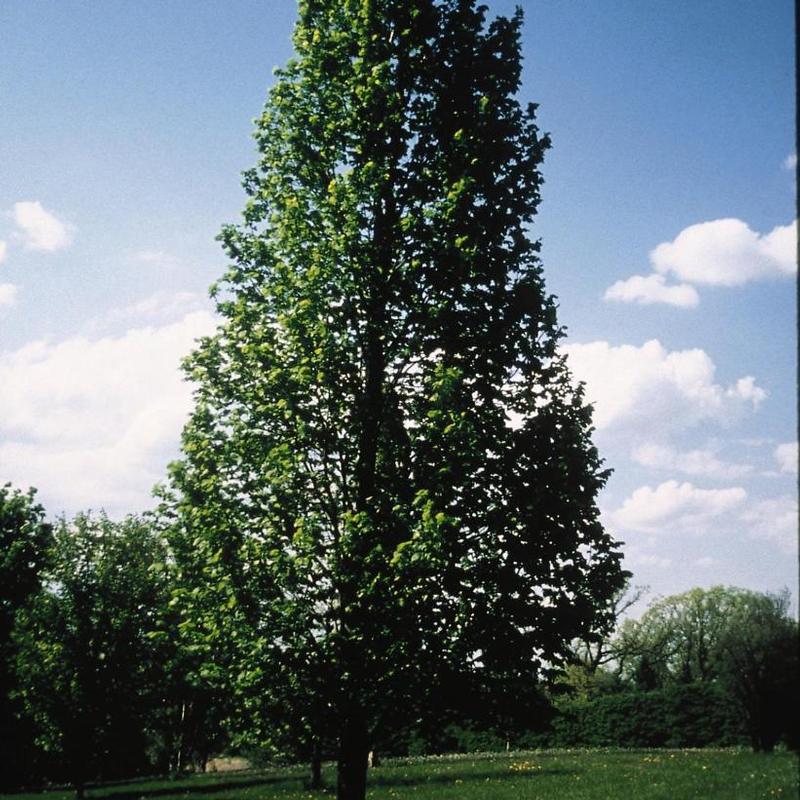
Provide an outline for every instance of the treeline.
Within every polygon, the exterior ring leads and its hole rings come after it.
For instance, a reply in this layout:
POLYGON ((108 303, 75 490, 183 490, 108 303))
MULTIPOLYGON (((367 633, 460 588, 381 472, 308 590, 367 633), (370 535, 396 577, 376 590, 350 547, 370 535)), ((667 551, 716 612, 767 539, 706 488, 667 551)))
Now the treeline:
MULTIPOLYGON (((203 768, 213 754, 242 751, 253 759, 307 761, 318 780, 320 760, 335 757, 335 731, 313 730, 320 697, 304 670, 284 662, 281 674, 265 674, 257 653, 269 644, 236 633, 242 620, 257 613, 235 591, 222 549, 210 552, 202 540, 187 540, 164 514, 113 522, 102 515, 83 514, 50 525, 33 495, 0 486, 0 735, 3 742, 2 788, 68 781, 80 791, 90 782, 203 768), (276 686, 291 684, 293 673, 308 682, 292 694, 294 725, 286 708, 275 709, 276 686)), ((489 693, 455 675, 432 692, 428 711, 411 725, 392 730, 376 745, 382 755, 554 746, 671 747, 748 744, 759 750, 798 746, 798 623, 788 615, 788 597, 717 587, 654 601, 639 620, 624 620, 613 636, 574 643, 571 662, 554 668, 539 683, 512 681, 489 693)), ((611 612, 619 617, 633 596, 619 597, 611 612)))

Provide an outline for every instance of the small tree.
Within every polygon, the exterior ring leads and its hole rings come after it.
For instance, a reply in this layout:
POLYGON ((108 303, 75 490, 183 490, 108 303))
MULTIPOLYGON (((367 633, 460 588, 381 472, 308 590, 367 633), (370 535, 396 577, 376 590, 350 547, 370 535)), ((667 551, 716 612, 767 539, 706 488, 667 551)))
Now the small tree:
POLYGON ((20 614, 15 636, 18 649, 17 670, 20 680, 20 694, 27 714, 36 727, 39 744, 64 771, 55 777, 70 779, 80 797, 88 779, 128 776, 147 766, 147 726, 157 702, 160 677, 154 669, 159 662, 147 633, 154 628, 156 612, 169 598, 163 580, 164 547, 146 523, 131 517, 118 525, 103 517, 78 516, 71 523, 64 520, 57 526, 49 565, 43 576, 44 586, 20 614))
POLYGON ((569 641, 607 623, 607 600, 621 585, 620 552, 600 523, 595 499, 607 476, 591 440, 591 413, 557 349, 560 338, 555 299, 545 291, 537 244, 528 234, 540 200, 540 164, 550 141, 536 127, 534 109, 519 104, 521 14, 486 23, 485 10, 470 0, 305 0, 294 35, 297 58, 281 71, 256 131, 261 160, 244 178, 249 198, 243 226, 226 228, 221 236, 232 263, 216 293, 222 324, 187 363, 196 385, 196 410, 184 432, 184 460, 173 472, 186 539, 201 541, 216 566, 219 621, 253 658, 243 659, 241 673, 263 677, 283 720, 300 735, 334 731, 338 741, 338 797, 364 798, 368 751, 385 728, 418 718, 428 689, 450 673, 487 687, 534 679, 540 668, 566 657, 569 641))

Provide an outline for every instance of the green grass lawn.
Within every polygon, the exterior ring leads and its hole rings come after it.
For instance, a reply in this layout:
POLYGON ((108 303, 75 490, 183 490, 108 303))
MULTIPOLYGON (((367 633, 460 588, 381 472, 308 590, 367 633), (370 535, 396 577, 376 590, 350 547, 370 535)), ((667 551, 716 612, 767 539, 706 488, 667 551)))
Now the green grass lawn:
MULTIPOLYGON (((699 800, 754 800, 758 798, 796 798, 798 794, 798 758, 789 752, 767 755, 738 751, 687 750, 593 751, 575 750, 571 751, 540 751, 388 760, 370 772, 368 797, 377 800, 402 799, 435 800, 680 800, 695 798, 699 800)), ((87 796, 96 800, 270 800, 312 800, 332 797, 332 790, 313 792, 307 788, 307 770, 296 767, 279 769, 193 776, 179 779, 109 785, 91 789, 87 796)), ((70 791, 48 791, 45 800, 72 800, 70 791)), ((42 800, 43 795, 0 795, 15 800, 42 800)), ((336 776, 331 765, 323 774, 328 785, 333 786, 336 776)))

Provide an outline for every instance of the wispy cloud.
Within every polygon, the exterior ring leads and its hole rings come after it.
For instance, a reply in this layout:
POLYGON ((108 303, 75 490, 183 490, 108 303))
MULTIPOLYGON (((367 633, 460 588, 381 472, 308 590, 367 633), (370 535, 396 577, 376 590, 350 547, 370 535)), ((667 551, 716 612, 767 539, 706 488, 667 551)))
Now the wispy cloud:
POLYGON ((113 308, 89 321, 85 329, 89 334, 104 331, 110 328, 118 328, 121 324, 134 325, 140 324, 161 325, 181 319, 188 313, 211 310, 211 302, 205 297, 195 292, 172 292, 160 290, 140 300, 125 306, 113 308))
POLYGON ((136 252, 133 257, 136 262, 149 266, 152 266, 164 269, 173 269, 181 265, 181 260, 174 255, 161 250, 147 249, 136 252))
POLYGON ((4 262, 7 252, 7 244, 4 240, 0 240, 0 263, 4 262))
POLYGON ((750 536, 774 543, 782 551, 795 557, 798 549, 798 500, 796 495, 784 495, 778 497, 759 500, 749 507, 742 516, 742 520, 749 528, 750 536))
POLYGON ((783 168, 787 170, 795 170, 797 167, 797 153, 792 153, 785 158, 783 162, 783 168))
POLYGON ((798 442, 794 442, 779 444, 774 451, 774 456, 782 473, 798 475, 798 442))
POLYGON ((687 475, 725 480, 740 478, 752 473, 753 465, 733 463, 722 460, 711 449, 697 449, 681 451, 669 445, 650 443, 636 447, 631 456, 633 461, 643 466, 664 471, 679 472, 687 475))

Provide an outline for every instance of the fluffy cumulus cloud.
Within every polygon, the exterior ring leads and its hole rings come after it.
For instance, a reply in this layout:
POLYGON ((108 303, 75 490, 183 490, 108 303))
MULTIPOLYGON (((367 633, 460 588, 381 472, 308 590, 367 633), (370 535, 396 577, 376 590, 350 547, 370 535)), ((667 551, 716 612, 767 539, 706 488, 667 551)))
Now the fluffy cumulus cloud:
POLYGON ((649 468, 665 471, 682 473, 687 475, 726 480, 740 478, 753 472, 753 465, 732 463, 720 459, 712 449, 697 449, 681 451, 669 445, 650 443, 636 447, 631 456, 633 461, 649 468))
POLYGON ((683 308, 694 307, 699 303, 699 297, 695 288, 687 284, 667 285, 663 275, 654 273, 648 276, 635 275, 626 280, 619 280, 606 290, 604 299, 623 302, 633 302, 643 305, 649 305, 658 303, 671 305, 683 308))
POLYGON ((39 201, 22 201, 14 204, 12 212, 12 216, 17 229, 17 233, 26 249, 32 250, 52 252, 62 249, 70 244, 72 236, 71 228, 60 220, 51 212, 45 209, 39 201))
POLYGON ((798 442, 794 442, 779 444, 774 451, 774 456, 781 472, 798 475, 798 442))
POLYGON ((723 286, 736 286, 765 277, 794 274, 797 269, 797 221, 775 228, 767 234, 759 234, 742 221, 730 218, 692 225, 680 232, 673 241, 660 244, 649 255, 656 272, 670 274, 690 283, 723 286))
POLYGON ((12 306, 16 301, 17 288, 13 284, 7 283, 0 283, 0 308, 12 306))
POLYGON ((797 220, 787 225, 777 226, 767 233, 762 234, 752 230, 743 220, 727 218, 692 225, 681 231, 674 240, 661 243, 650 252, 650 261, 654 271, 647 276, 637 275, 617 282, 607 289, 604 296, 606 300, 648 305, 657 303, 686 308, 697 306, 700 298, 694 285, 737 286, 760 279, 797 274, 797 220), (669 284, 669 277, 682 282, 669 284))
POLYGON ((728 387, 715 382, 715 364, 702 349, 668 351, 656 340, 649 340, 640 347, 632 345, 613 346, 606 341, 572 344, 564 348, 574 376, 585 383, 588 400, 595 405, 594 424, 599 431, 610 429, 641 434, 644 430, 652 437, 657 433, 691 426, 702 422, 731 423, 747 411, 755 409, 766 398, 766 392, 757 385, 753 377, 744 375, 728 387))
POLYGON ((36 485, 51 512, 103 507, 113 513, 141 510, 150 504, 149 493, 154 483, 163 478, 165 464, 176 453, 180 430, 192 403, 190 387, 182 378, 178 363, 189 352, 196 338, 213 330, 213 319, 207 311, 194 311, 161 326, 132 327, 121 335, 102 337, 77 336, 58 342, 35 342, 0 356, 0 472, 19 486, 36 485))
POLYGON ((654 534, 678 531, 704 533, 716 519, 743 505, 747 497, 746 491, 740 487, 720 489, 701 489, 688 482, 679 483, 673 479, 654 487, 644 486, 636 489, 611 516, 612 523, 620 529, 654 534))

